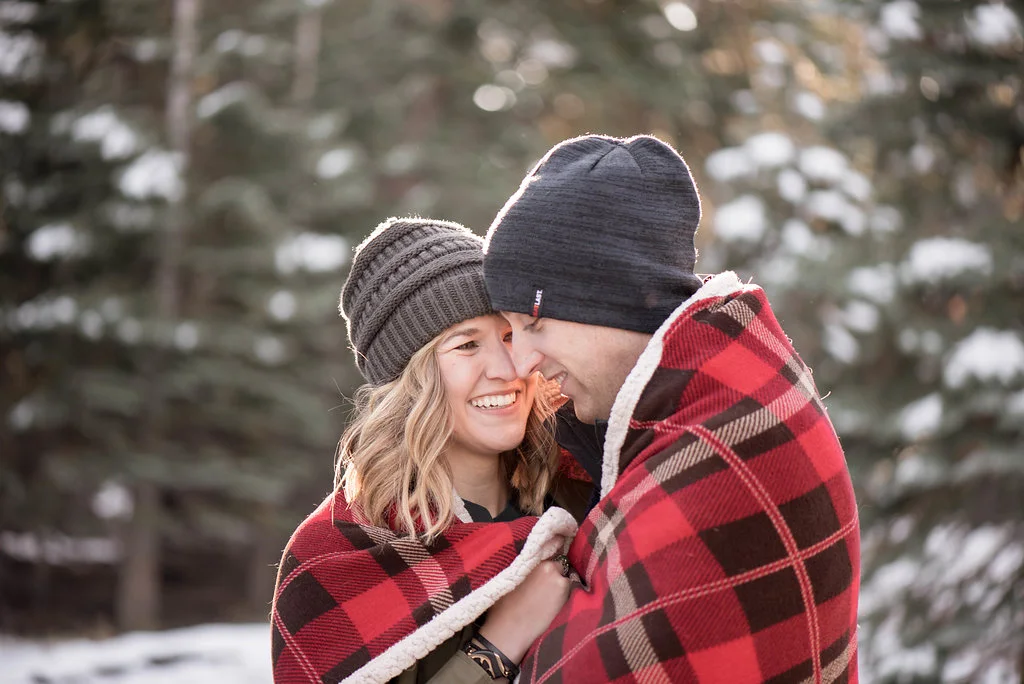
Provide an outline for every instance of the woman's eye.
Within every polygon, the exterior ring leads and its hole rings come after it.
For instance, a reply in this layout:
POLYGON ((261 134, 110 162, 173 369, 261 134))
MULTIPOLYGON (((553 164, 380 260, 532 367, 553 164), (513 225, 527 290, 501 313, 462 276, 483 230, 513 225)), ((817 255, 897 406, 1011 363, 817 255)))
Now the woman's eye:
POLYGON ((513 335, 511 331, 507 333, 504 335, 503 340, 506 344, 511 344, 513 340, 513 335))
POLYGON ((475 349, 478 347, 478 343, 475 341, 468 341, 455 348, 458 350, 467 351, 475 349))

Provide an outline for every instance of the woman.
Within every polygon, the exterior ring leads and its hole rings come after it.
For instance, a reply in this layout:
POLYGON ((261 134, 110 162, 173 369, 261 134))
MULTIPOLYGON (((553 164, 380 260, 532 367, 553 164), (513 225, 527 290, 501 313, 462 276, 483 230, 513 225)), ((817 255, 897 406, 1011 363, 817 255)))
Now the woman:
POLYGON ((273 654, 275 682, 367 681, 382 682, 486 682, 515 677, 518 662, 565 602, 570 588, 568 563, 560 554, 577 529, 574 518, 560 507, 544 511, 547 492, 582 515, 592 484, 562 465, 549 428, 550 409, 535 379, 518 379, 509 354, 510 327, 490 308, 482 276, 482 240, 454 223, 419 219, 391 219, 380 225, 358 248, 340 301, 359 369, 368 382, 357 394, 355 417, 341 438, 335 490, 293 534, 280 565, 273 612, 273 654))

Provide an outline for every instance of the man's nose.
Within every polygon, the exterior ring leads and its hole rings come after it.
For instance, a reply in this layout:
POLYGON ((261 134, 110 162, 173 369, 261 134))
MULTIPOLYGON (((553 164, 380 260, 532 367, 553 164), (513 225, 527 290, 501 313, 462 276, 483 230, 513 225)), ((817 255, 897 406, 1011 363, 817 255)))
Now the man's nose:
POLYGON ((526 379, 530 377, 534 372, 538 370, 543 357, 538 351, 522 341, 513 335, 511 356, 515 366, 516 372, 519 378, 526 379))

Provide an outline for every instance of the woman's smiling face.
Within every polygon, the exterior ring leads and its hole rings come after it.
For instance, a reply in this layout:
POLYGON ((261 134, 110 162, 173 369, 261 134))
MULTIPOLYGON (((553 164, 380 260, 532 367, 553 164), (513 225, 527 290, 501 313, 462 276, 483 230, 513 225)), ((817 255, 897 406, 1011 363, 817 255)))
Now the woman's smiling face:
POLYGON ((440 372, 452 418, 453 435, 450 451, 482 455, 494 455, 517 448, 524 438, 527 420, 533 405, 536 377, 525 380, 518 377, 510 354, 511 326, 501 315, 491 314, 470 319, 453 326, 443 333, 436 352, 440 372))

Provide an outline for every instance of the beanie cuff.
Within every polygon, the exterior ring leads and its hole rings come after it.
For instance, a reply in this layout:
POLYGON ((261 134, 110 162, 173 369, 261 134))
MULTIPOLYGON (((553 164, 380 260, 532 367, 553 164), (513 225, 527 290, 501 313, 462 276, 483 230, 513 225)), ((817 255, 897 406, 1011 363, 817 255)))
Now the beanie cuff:
MULTIPOLYGON (((534 287, 523 281, 515 282, 515 278, 496 275, 492 278, 490 270, 486 282, 491 305, 495 311, 523 314, 539 318, 548 318, 589 325, 628 330, 652 335, 662 324, 691 293, 682 295, 677 299, 662 300, 655 306, 643 306, 641 295, 637 294, 637 300, 629 302, 596 301, 583 299, 575 293, 564 293, 552 288, 534 287)), ((695 277, 694 293, 699 288, 701 282, 695 277)))
POLYGON ((494 313, 488 297, 481 269, 475 264, 465 270, 446 273, 421 287, 402 301, 392 315, 388 329, 377 335, 357 358, 357 364, 365 377, 371 384, 382 385, 398 378, 413 355, 447 329, 465 320, 494 313))

